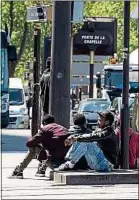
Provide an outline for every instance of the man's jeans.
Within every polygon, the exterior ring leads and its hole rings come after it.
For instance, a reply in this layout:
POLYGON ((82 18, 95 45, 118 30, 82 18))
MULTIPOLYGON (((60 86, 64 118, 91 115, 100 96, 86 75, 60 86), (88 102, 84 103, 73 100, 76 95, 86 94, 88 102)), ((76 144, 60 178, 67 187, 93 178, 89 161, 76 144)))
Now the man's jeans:
POLYGON ((95 142, 74 142, 72 146, 68 152, 65 158, 70 160, 75 164, 79 161, 82 156, 85 156, 87 162, 90 168, 95 170, 98 171, 111 171, 112 169, 112 165, 105 157, 102 151, 95 142))

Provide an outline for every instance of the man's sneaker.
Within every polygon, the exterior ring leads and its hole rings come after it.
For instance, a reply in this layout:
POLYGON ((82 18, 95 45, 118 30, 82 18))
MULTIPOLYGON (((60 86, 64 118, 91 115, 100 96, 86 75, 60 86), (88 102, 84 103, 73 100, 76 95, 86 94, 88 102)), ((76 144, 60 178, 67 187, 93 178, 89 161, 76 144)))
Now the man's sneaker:
POLYGON ((17 171, 15 170, 12 174, 12 175, 7 178, 11 179, 23 179, 23 172, 21 171, 17 171))
POLYGON ((54 169, 55 172, 61 171, 65 171, 72 170, 74 166, 74 165, 67 161, 66 163, 62 164, 57 168, 54 169))
POLYGON ((37 177, 45 177, 45 171, 43 170, 38 170, 35 175, 37 177))

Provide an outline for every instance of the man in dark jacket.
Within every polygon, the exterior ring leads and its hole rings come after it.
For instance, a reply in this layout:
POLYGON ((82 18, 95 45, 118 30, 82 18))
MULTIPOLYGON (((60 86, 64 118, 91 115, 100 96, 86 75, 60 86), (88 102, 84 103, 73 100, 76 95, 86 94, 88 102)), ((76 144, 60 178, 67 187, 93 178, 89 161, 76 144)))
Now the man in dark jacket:
POLYGON ((43 73, 41 78, 40 81, 41 95, 40 93, 41 98, 41 102, 43 110, 44 115, 48 113, 49 113, 49 99, 50 83, 50 72, 51 58, 48 58, 47 61, 46 65, 46 69, 43 73))
POLYGON ((16 167, 12 174, 9 178, 23 178, 23 171, 28 165, 35 156, 36 154, 39 161, 40 161, 36 175, 41 177, 45 176, 45 172, 47 167, 51 167, 51 163, 53 160, 57 160, 61 163, 62 163, 67 152, 69 148, 64 146, 64 142, 68 135, 68 130, 64 127, 60 125, 55 123, 55 120, 53 116, 49 114, 48 114, 43 117, 42 123, 42 127, 39 130, 37 134, 29 139, 26 144, 26 145, 29 149, 29 150, 26 156, 22 162, 16 167))
MULTIPOLYGON (((92 133, 92 130, 86 127, 85 123, 84 123, 86 120, 84 115, 79 113, 78 113, 74 115, 73 120, 74 125, 70 127, 71 128, 67 131, 70 133, 71 137, 74 135, 75 136, 81 134, 92 133)), ((76 163, 76 166, 75 164, 74 169, 84 169, 84 170, 89 168, 89 167, 84 156, 76 163)), ((65 160, 68 160, 68 152, 65 158, 65 160)))
MULTIPOLYGON (((70 169, 74 168, 75 165, 84 155, 90 168, 99 171, 111 171, 113 167, 111 166, 115 166, 117 162, 118 146, 116 136, 112 127, 112 125, 114 121, 114 117, 112 113, 110 112, 99 112, 98 124, 99 128, 97 128, 94 132, 88 133, 82 133, 82 132, 75 135, 73 135, 67 138, 64 144, 68 146, 72 145, 66 156, 67 162, 59 166, 59 168, 56 168, 55 171, 61 171, 70 169)), ((86 123, 85 118, 82 117, 82 123, 81 121, 82 126, 86 127, 86 123)), ((78 120, 78 124, 80 123, 78 120)))

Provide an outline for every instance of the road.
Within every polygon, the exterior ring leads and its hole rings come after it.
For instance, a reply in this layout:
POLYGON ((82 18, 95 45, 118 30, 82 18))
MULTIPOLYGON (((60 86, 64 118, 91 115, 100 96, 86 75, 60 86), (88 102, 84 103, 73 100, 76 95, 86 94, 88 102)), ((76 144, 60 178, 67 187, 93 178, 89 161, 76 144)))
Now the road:
POLYGON ((3 129, 2 132, 2 151, 5 152, 12 152, 27 151, 27 149, 25 145, 26 140, 31 136, 31 130, 17 129, 3 129))
POLYGON ((21 162, 25 155, 27 150, 25 146, 25 142, 27 138, 31 135, 31 130, 13 130, 3 129, 2 132, 2 172, 2 199, 138 199, 138 185, 128 184, 120 185, 90 186, 85 185, 79 186, 81 185, 73 186, 67 186, 55 185, 53 181, 49 181, 47 177, 43 178, 38 178, 34 176, 36 171, 38 162, 34 160, 30 163, 28 167, 24 172, 24 179, 20 180, 18 179, 9 179, 7 178, 11 173, 16 165, 21 162))

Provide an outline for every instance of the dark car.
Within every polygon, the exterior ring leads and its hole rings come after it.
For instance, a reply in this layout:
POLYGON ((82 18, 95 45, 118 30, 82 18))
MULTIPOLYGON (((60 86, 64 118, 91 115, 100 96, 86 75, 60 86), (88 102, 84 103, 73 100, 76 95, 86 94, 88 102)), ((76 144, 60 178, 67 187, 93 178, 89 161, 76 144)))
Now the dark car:
POLYGON ((98 115, 97 112, 109 110, 110 108, 111 102, 106 99, 98 98, 88 98, 84 100, 83 100, 80 102, 78 107, 76 111, 76 113, 79 112, 79 113, 83 113, 85 115, 87 122, 87 127, 93 130, 96 128, 98 119, 98 115))

